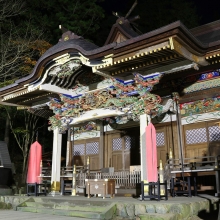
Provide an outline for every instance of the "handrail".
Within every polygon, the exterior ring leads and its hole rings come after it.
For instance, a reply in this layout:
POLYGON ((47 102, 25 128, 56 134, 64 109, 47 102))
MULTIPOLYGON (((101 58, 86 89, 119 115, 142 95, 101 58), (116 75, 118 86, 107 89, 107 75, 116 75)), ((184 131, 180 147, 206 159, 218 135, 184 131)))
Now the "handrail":
POLYGON ((186 158, 182 158, 184 159, 182 160, 178 158, 174 158, 168 159, 166 165, 168 165, 167 169, 177 169, 182 170, 182 164, 181 162, 183 161, 183 169, 189 169, 187 168, 191 167, 191 169, 196 169, 196 167, 204 167, 209 165, 213 167, 220 167, 220 155, 216 156, 208 156, 198 157, 186 158), (201 161, 198 161, 199 159, 201 161), (196 159, 197 161, 195 161, 196 159))

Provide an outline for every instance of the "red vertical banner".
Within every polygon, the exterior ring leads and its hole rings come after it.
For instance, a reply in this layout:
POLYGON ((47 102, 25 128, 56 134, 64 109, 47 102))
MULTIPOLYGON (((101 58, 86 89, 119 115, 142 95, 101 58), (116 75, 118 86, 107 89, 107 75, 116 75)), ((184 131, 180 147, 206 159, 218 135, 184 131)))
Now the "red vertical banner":
POLYGON ((41 169, 42 151, 42 146, 36 141, 31 145, 29 153, 28 166, 27 179, 27 183, 40 183, 41 179, 40 180, 41 169))
POLYGON ((149 123, 145 130, 146 138, 146 163, 147 181, 150 182, 157 182, 158 180, 157 160, 157 156, 156 137, 156 131, 154 125, 151 123, 149 123))

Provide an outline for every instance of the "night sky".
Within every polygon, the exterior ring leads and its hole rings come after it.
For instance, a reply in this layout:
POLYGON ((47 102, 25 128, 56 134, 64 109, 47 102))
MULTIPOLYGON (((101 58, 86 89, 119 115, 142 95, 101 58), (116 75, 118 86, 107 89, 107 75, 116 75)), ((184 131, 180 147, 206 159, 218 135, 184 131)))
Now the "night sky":
POLYGON ((191 0, 191 2, 195 2, 195 3, 197 10, 198 14, 201 18, 200 21, 200 25, 204 24, 220 19, 220 0, 191 0))
MULTIPOLYGON (((182 0, 194 3, 195 7, 196 7, 197 13, 200 19, 199 21, 199 25, 201 25, 220 19, 220 0, 182 0)), ((129 8, 132 7, 127 5, 128 1, 129 0, 105 0, 105 1, 102 5, 102 6, 105 10, 106 14, 109 15, 113 12, 112 11, 116 12, 120 12, 125 11, 125 8, 129 8)))

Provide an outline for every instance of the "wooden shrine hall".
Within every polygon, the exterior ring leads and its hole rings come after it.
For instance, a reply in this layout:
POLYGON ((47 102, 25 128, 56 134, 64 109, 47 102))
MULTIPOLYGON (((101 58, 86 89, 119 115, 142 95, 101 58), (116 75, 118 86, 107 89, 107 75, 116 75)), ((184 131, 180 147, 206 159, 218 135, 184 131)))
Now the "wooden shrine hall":
MULTIPOLYGON (((49 128, 54 132, 52 165, 51 178, 52 190, 55 194, 60 191, 60 184, 62 173, 60 161, 62 133, 68 132, 66 167, 76 166, 81 168, 83 174, 97 175, 101 172, 112 173, 120 180, 125 172, 139 172, 140 176, 133 183, 133 187, 138 181, 147 179, 145 172, 147 158, 144 148, 146 143, 145 128, 150 121, 154 124, 156 131, 157 156, 158 166, 160 159, 164 167, 168 159, 172 159, 187 169, 203 161, 213 161, 220 152, 220 129, 218 125, 220 115, 220 20, 191 29, 186 28, 179 20, 155 30, 139 35, 132 27, 127 17, 120 17, 112 27, 104 46, 99 47, 70 31, 64 32, 59 42, 43 54, 30 74, 12 84, 0 89, 0 99, 2 104, 21 106, 34 114, 48 118, 51 124, 49 128)), ((207 164, 203 164, 203 168, 212 169, 207 164)), ((172 174, 166 173, 167 177, 172 174)))

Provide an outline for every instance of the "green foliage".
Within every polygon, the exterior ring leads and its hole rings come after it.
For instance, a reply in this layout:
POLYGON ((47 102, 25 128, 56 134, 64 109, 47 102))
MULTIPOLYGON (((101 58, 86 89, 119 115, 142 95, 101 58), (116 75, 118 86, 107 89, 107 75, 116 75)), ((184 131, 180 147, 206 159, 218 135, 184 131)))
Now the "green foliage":
POLYGON ((104 16, 104 11, 97 3, 101 1, 99 0, 50 0, 46 1, 42 0, 26 0, 26 4, 29 10, 24 14, 26 18, 27 17, 32 19, 32 25, 37 27, 41 27, 44 29, 45 33, 52 43, 56 43, 60 37, 62 33, 59 29, 59 25, 63 25, 66 29, 70 30, 76 34, 84 37, 85 38, 90 38, 98 29, 100 25, 101 20, 104 16))
POLYGON ((30 131, 25 129, 22 127, 16 127, 18 128, 14 128, 13 131, 15 134, 26 134, 30 132, 30 131))
POLYGON ((0 82, 0 88, 1 88, 14 83, 15 81, 15 79, 10 79, 12 80, 6 80, 2 82, 0 82))

